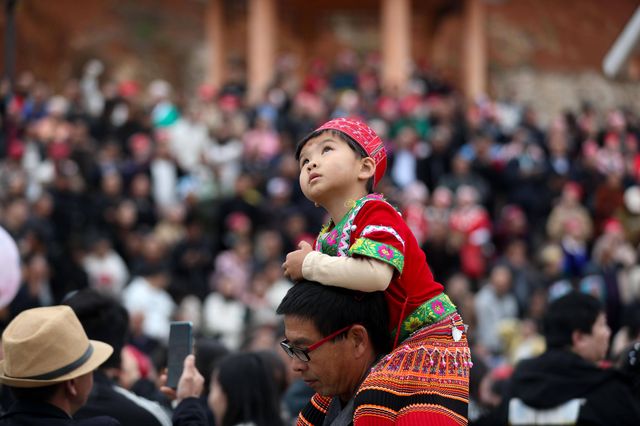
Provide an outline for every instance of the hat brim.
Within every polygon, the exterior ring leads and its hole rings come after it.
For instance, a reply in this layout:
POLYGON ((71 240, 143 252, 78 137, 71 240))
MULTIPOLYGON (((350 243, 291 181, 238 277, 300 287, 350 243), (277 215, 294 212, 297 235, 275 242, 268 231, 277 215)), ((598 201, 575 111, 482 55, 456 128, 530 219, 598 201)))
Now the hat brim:
POLYGON ((93 347, 93 353, 86 362, 76 369, 66 374, 50 380, 45 380, 23 379, 11 377, 6 375, 4 366, 5 360, 0 361, 0 383, 10 386, 22 388, 34 388, 47 386, 59 383, 82 376, 93 371, 107 360, 113 352, 113 348, 109 344, 94 340, 88 340, 93 347))

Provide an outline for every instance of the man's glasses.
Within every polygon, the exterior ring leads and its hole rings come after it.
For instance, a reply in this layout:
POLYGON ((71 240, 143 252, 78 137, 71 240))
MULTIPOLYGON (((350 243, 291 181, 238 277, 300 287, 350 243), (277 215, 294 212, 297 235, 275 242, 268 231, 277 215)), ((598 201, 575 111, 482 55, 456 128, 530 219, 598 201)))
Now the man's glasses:
POLYGON ((300 348, 290 345, 288 340, 286 339, 281 342, 280 341, 280 345, 287 354, 291 358, 295 357, 301 361, 305 362, 309 362, 310 358, 309 353, 318 348, 328 341, 329 341, 352 328, 354 325, 349 325, 334 332, 315 343, 309 346, 305 349, 300 348))

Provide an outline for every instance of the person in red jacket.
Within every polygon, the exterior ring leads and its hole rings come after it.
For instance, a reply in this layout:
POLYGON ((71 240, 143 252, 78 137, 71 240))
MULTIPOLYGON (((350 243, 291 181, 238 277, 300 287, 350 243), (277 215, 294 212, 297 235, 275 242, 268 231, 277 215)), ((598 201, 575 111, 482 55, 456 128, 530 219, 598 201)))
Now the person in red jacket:
POLYGON ((285 274, 294 281, 305 279, 328 285, 364 291, 384 291, 387 302, 394 350, 378 362, 359 388, 355 403, 354 424, 417 424, 466 425, 471 360, 464 325, 455 307, 443 290, 443 286, 434 279, 425 257, 413 234, 398 212, 380 195, 372 192, 384 174, 387 160, 385 148, 380 138, 369 126, 355 119, 338 118, 324 124, 298 143, 296 154, 301 168, 299 181, 304 195, 328 212, 331 219, 317 238, 314 249, 307 243, 300 243, 299 249, 288 254, 283 266, 285 274), (414 402, 409 405, 403 404, 408 398, 414 402), (393 406, 404 406, 402 410, 394 410, 393 406))

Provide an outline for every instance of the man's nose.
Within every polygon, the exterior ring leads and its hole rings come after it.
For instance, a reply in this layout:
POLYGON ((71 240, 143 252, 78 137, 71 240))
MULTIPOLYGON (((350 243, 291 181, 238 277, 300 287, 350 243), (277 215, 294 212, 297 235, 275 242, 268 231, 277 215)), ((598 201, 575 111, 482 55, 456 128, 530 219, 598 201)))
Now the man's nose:
POLYGON ((307 363, 300 360, 296 357, 292 357, 290 363, 291 361, 291 367, 294 372, 296 372, 300 373, 304 371, 308 368, 308 364, 307 363))

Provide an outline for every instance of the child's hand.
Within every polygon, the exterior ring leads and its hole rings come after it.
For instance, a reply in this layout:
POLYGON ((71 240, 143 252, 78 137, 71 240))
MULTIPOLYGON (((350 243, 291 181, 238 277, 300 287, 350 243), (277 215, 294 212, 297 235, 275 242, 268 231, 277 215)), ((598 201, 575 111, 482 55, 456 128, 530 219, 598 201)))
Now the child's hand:
POLYGON ((299 249, 288 254, 283 265, 284 276, 295 282, 303 279, 302 270, 302 265, 307 254, 313 250, 310 244, 306 241, 302 241, 298 245, 299 249))

